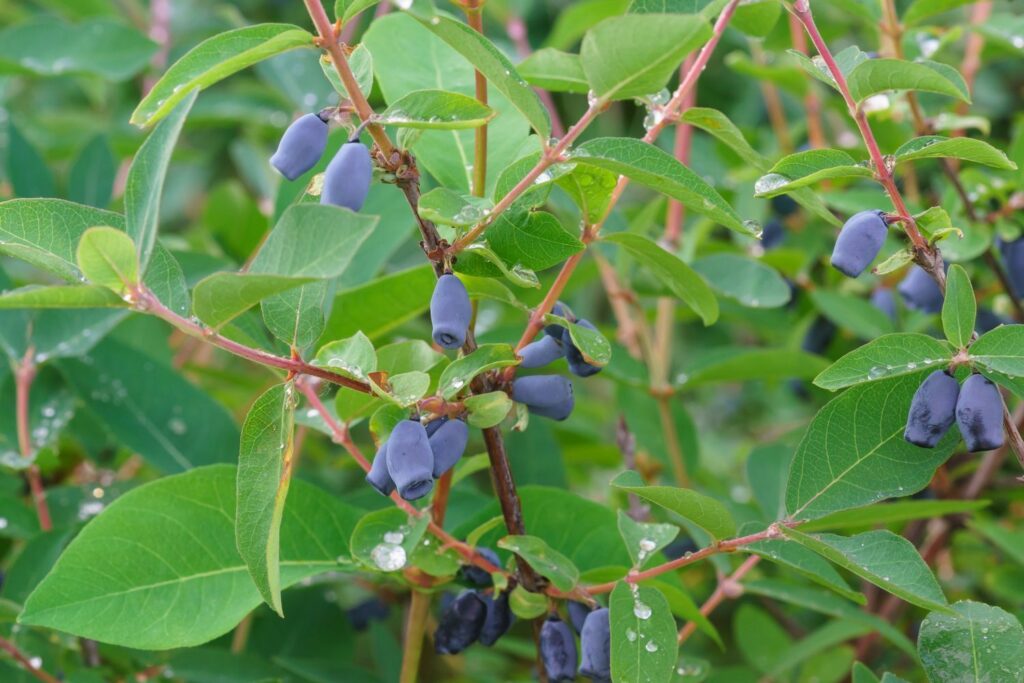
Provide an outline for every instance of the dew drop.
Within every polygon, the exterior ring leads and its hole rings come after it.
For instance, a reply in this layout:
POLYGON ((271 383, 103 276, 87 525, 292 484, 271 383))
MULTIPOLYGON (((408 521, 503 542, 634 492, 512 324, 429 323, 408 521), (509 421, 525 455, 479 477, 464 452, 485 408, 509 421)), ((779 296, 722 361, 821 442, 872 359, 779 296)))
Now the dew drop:
POLYGON ((645 620, 649 619, 652 614, 652 610, 650 606, 638 600, 637 599, 634 603, 633 613, 638 619, 645 620))
POLYGON ((375 565, 380 569, 387 572, 397 571, 405 566, 406 562, 406 554, 405 550, 402 546, 389 543, 381 543, 374 547, 371 553, 371 557, 375 565))

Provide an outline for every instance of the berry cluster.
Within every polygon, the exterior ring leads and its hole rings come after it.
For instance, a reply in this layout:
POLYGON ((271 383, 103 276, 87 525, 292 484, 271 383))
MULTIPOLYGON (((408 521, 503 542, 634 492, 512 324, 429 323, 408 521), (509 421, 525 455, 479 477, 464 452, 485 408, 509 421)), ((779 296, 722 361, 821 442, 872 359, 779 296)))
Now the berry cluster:
POLYGON ((468 425, 462 420, 443 417, 423 425, 416 419, 403 420, 393 429, 389 438, 382 442, 365 480, 384 496, 397 489, 400 496, 407 501, 416 500, 426 495, 432 490, 434 482, 454 466, 465 450, 468 439, 468 425))
MULTIPOLYGON (((474 566, 466 566, 461 571, 462 578, 478 588, 463 591, 444 605, 434 636, 435 650, 441 654, 457 654, 476 642, 489 647, 508 631, 515 619, 509 605, 508 591, 499 593, 487 590, 494 584, 491 577, 486 571, 474 566)), ((501 562, 493 550, 480 547, 476 551, 497 567, 501 562)))
POLYGON ((572 629, 555 614, 551 614, 545 621, 541 629, 540 640, 540 653, 542 662, 549 680, 554 682, 575 680, 579 661, 578 674, 596 681, 609 681, 611 677, 610 652, 610 630, 609 609, 601 607, 592 610, 584 604, 570 601, 566 606, 572 625, 572 629), (578 657, 573 629, 580 638, 580 656, 578 657))
POLYGON ((1004 441, 1002 399, 996 386, 984 376, 974 373, 961 385, 948 371, 938 370, 929 375, 920 386, 912 399, 904 435, 905 440, 916 445, 929 448, 935 447, 955 420, 969 451, 974 452, 994 449, 1003 445, 1004 441))

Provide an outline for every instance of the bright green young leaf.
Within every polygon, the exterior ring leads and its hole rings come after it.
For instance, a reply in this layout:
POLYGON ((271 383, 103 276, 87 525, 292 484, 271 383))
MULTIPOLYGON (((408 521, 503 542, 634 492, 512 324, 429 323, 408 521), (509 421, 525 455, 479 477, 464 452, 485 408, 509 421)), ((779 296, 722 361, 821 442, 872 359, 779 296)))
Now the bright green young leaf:
POLYGON ((335 17, 344 23, 346 23, 361 12, 377 4, 380 0, 336 0, 334 5, 335 17))
POLYGON ((232 30, 214 36, 197 45, 171 66, 138 105, 131 117, 131 124, 145 127, 151 125, 169 114, 178 103, 195 91, 201 90, 233 74, 268 58, 296 48, 313 47, 313 37, 309 32, 290 24, 261 24, 232 30))
POLYGON ((993 373, 1019 377, 1024 376, 1024 326, 1012 325, 1002 325, 986 333, 971 345, 969 352, 971 361, 993 373))
POLYGON ((544 540, 534 536, 524 535, 510 535, 498 540, 498 547, 517 554, 525 560, 539 573, 549 579, 556 588, 563 591, 572 591, 579 579, 579 571, 569 559, 560 553, 552 549, 544 540))
POLYGON ((98 285, 58 286, 46 286, 31 285, 8 291, 0 296, 0 309, 50 308, 55 309, 84 308, 123 308, 129 305, 125 300, 107 287, 98 285))
POLYGON ((562 174, 555 178, 555 184, 566 192, 581 210, 586 220, 592 224, 597 224, 604 218, 618 179, 616 174, 596 166, 577 165, 568 173, 562 174))
POLYGON ((388 377, 388 387, 386 391, 371 382, 371 389, 381 397, 391 401, 399 407, 408 407, 414 404, 427 393, 431 382, 430 376, 424 372, 410 371, 388 377))
POLYGON ((81 236, 76 252, 76 260, 83 275, 94 284, 106 287, 120 294, 126 294, 139 283, 139 264, 135 246, 130 238, 122 231, 112 227, 98 226, 89 229, 81 236))
POLYGON ((429 515, 419 519, 408 516, 406 512, 394 507, 389 507, 363 515, 351 535, 351 551, 354 558, 368 567, 385 572, 395 572, 405 567, 409 558, 416 548, 426 529, 424 522, 429 522, 429 515))
MULTIPOLYGON (((790 56, 794 58, 799 66, 808 74, 838 91, 838 87, 827 66, 822 59, 814 60, 799 51, 791 49, 787 51, 790 56)), ((854 44, 833 55, 841 73, 848 79, 853 69, 869 59, 868 55, 854 44)))
POLYGON ((482 429, 492 427, 501 423, 513 407, 513 401, 503 390, 468 396, 463 402, 468 412, 467 420, 470 425, 482 429))
POLYGON ((725 539, 735 534, 736 526, 728 510, 722 503, 715 499, 688 489, 665 486, 646 486, 640 476, 634 471, 625 471, 611 481, 611 485, 641 497, 687 519, 703 529, 715 539, 725 539))
POLYGON ((929 92, 950 96, 965 102, 970 103, 970 95, 963 78, 956 69, 945 64, 928 60, 917 62, 895 59, 869 59, 860 63, 849 74, 847 79, 852 98, 859 103, 874 94, 890 90, 905 90, 929 92))
POLYGON ((497 253, 484 243, 477 242, 469 245, 463 251, 460 260, 456 265, 456 272, 472 275, 500 275, 518 287, 529 288, 540 288, 541 284, 536 274, 533 270, 514 264, 510 267, 497 253))
POLYGON ((618 529, 635 567, 641 568, 653 558, 655 554, 674 540, 679 533, 679 527, 671 524, 645 523, 637 522, 623 511, 618 510, 618 529))
POLYGON ((1017 166, 1005 153, 982 140, 965 137, 948 138, 940 136, 925 136, 912 139, 904 144, 893 154, 898 162, 927 158, 953 158, 980 164, 1003 170, 1015 170, 1017 166))
POLYGON ((612 349, 610 343, 600 332, 578 324, 569 322, 567 326, 573 344, 581 353, 585 361, 592 365, 603 367, 611 361, 612 349))
MULTIPOLYGON (((372 90, 374 74, 373 69, 373 56, 365 45, 359 44, 348 56, 347 61, 361 93, 368 96, 372 90)), ((348 98, 347 90, 334 66, 333 60, 329 53, 325 52, 320 56, 319 63, 322 71, 338 93, 348 98)))
POLYGON ((211 328, 218 329, 266 298, 284 291, 298 287, 313 280, 308 278, 248 273, 216 273, 205 278, 196 284, 193 293, 193 311, 198 318, 211 328))
POLYGON ((712 108, 696 107, 691 107, 682 114, 681 121, 701 129, 715 137, 730 148, 745 161, 757 170, 762 171, 769 166, 768 161, 761 153, 753 149, 737 126, 722 112, 712 108))
POLYGON ((882 336, 855 349, 839 359, 814 379, 814 384, 826 390, 833 391, 850 386, 919 372, 929 368, 940 369, 952 359, 952 352, 945 344, 927 335, 915 333, 895 333, 882 336))
POLYGON ((830 149, 814 149, 791 154, 777 162, 766 174, 759 178, 755 186, 756 196, 766 198, 790 192, 797 189, 808 186, 823 180, 843 178, 870 178, 874 175, 869 167, 858 163, 845 151, 830 149))
POLYGON ((451 400, 461 391, 467 387, 474 377, 489 370, 516 365, 519 361, 509 344, 486 344, 480 346, 473 352, 451 363, 443 372, 438 384, 438 392, 445 400, 451 400))
POLYGON ((436 129, 450 129, 475 128, 484 125, 496 115, 495 111, 475 98, 458 93, 441 90, 420 90, 409 93, 390 104, 379 116, 379 123, 410 128, 436 129))
POLYGON ((517 66, 520 75, 532 85, 553 92, 566 92, 584 94, 588 92, 589 87, 580 56, 548 47, 533 52, 517 66))
POLYGON ((549 608, 549 600, 542 594, 529 592, 521 585, 518 585, 511 591, 509 600, 510 608, 515 616, 520 619, 528 620, 538 618, 548 612, 549 608))
POLYGON ((612 679, 622 683, 645 683, 659 681, 669 681, 676 666, 678 651, 676 624, 665 596, 655 588, 632 585, 620 581, 616 586, 609 599, 611 640, 611 659, 612 679))
POLYGON ((418 207, 420 216, 435 223, 460 227, 469 227, 479 222, 494 205, 490 200, 456 192, 445 187, 438 187, 420 196, 418 207))
POLYGON ((429 343, 421 339, 397 341, 396 342, 382 346, 376 350, 376 367, 392 374, 396 374, 415 370, 428 372, 445 360, 444 355, 434 350, 429 343))
POLYGON ((781 275, 770 267, 756 260, 735 254, 727 253, 720 253, 703 257, 693 262, 693 267, 716 291, 745 305, 754 308, 774 308, 784 305, 790 300, 791 294, 789 286, 781 275))
POLYGON ((948 340, 957 348, 966 348, 970 341, 974 331, 976 315, 976 303, 973 288, 969 277, 962 266, 954 264, 950 268, 947 274, 947 287, 941 315, 944 331, 948 340))
POLYGON ((1024 628, 1015 616, 997 607, 971 601, 962 601, 951 606, 955 614, 932 613, 922 622, 918 642, 918 650, 923 667, 932 681, 960 681, 964 683, 980 683, 999 680, 1016 681, 1024 679, 1024 628))
MULTIPOLYGON (((316 364, 333 369, 345 375, 364 382, 369 381, 369 374, 377 370, 377 354, 371 341, 360 331, 351 337, 326 344, 318 350, 315 361, 316 364)), ((391 372, 400 373, 400 371, 387 368, 391 372)))

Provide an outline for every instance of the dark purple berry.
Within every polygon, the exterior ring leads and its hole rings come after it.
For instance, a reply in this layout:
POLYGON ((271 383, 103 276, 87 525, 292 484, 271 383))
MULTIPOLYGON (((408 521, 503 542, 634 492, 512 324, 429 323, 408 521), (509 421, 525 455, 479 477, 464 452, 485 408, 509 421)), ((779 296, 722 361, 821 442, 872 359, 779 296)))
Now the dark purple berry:
POLYGON ((465 342, 467 332, 472 316, 472 307, 467 290, 459 278, 451 273, 443 274, 437 281, 430 301, 430 315, 433 328, 432 338, 438 345, 446 349, 455 349, 461 347, 465 342))
POLYGON ((429 442, 433 455, 433 477, 439 478, 456 464, 465 450, 468 439, 468 426, 463 420, 457 419, 445 420, 429 437, 429 442))
POLYGON ((998 240, 999 250, 1002 256, 1005 268, 1013 289, 1012 294, 1018 297, 1024 296, 1024 236, 1009 242, 998 240))
POLYGON ((306 114, 293 122, 286 130, 281 139, 277 150, 270 160, 272 166, 289 180, 294 180, 314 166, 322 156, 326 147, 328 135, 328 124, 316 114, 306 114))
POLYGON ((402 498, 408 501, 416 500, 428 494, 433 486, 433 453, 424 427, 417 420, 403 420, 393 430, 387 442, 387 460, 389 473, 402 498))
POLYGON ((573 388, 571 381, 564 377, 557 375, 535 375, 515 379, 512 388, 512 399, 527 405, 531 413, 557 420, 564 420, 570 415, 574 406, 573 388))
POLYGON ((799 210, 799 204, 793 199, 786 194, 773 196, 770 201, 771 207, 775 214, 783 218, 790 216, 799 210))
MULTIPOLYGON (((567 305, 560 301, 555 303, 551 310, 551 314, 567 319, 570 322, 575 322, 576 318, 567 305)), ((562 336, 562 332, 565 328, 561 325, 553 323, 544 327, 544 333, 561 341, 562 336)))
POLYGON ((943 303, 943 295, 934 279, 923 269, 915 264, 910 270, 898 286, 898 291, 908 307, 927 313, 937 313, 941 311, 943 303))
POLYGON ((566 606, 570 622, 577 634, 581 633, 585 619, 594 610, 588 604, 575 601, 567 601, 566 606))
POLYGON ((993 450, 1004 445, 1003 408, 1002 398, 997 387, 987 378, 978 374, 973 374, 963 384, 956 405, 956 421, 969 452, 993 450))
POLYGON ((521 359, 520 367, 524 369, 533 369, 543 367, 557 360, 565 355, 565 350, 559 340, 546 334, 538 340, 527 345, 518 352, 521 359))
MULTIPOLYGON (((461 577, 468 582, 480 587, 487 587, 493 585, 493 580, 491 574, 485 570, 475 565, 464 565, 461 569, 461 577)), ((496 552, 489 548, 477 546, 476 552, 484 557, 490 562, 497 567, 501 567, 501 562, 496 552)))
POLYGON ((489 647, 508 631, 514 621, 514 616, 510 610, 508 592, 504 591, 497 599, 484 595, 480 596, 487 606, 487 614, 479 636, 479 642, 483 645, 489 647))
POLYGON ((858 277, 876 257, 880 251, 886 238, 887 228, 883 212, 878 210, 861 211, 849 218, 842 228, 835 244, 830 263, 841 272, 850 277, 858 277))
POLYGON ((822 316, 817 316, 813 321, 805 334, 804 338, 801 345, 802 350, 816 354, 823 354, 834 338, 837 330, 834 324, 829 320, 822 316))
POLYGON ((667 559, 671 560, 675 560, 688 553, 696 552, 699 548, 697 544, 690 538, 678 538, 663 549, 663 552, 667 559))
POLYGON ((433 420, 429 422, 424 425, 428 437, 431 437, 440 427, 446 423, 450 419, 447 417, 440 417, 440 418, 433 420))
POLYGON ((773 218, 764 223, 761 238, 761 244, 764 250, 769 250, 775 248, 782 242, 785 236, 785 229, 781 221, 773 218))
POLYGON ((891 289, 882 287, 873 291, 870 301, 874 307, 883 313, 891 320, 895 321, 897 316, 896 301, 891 289))
POLYGON ((367 147, 358 141, 351 141, 343 144, 328 165, 324 175, 321 196, 321 203, 344 207, 357 212, 362 208, 370 188, 373 166, 367 147))
POLYGON ((383 495, 388 496, 395 490, 395 484, 388 470, 387 457, 387 448, 388 442, 384 441, 380 446, 371 465, 371 468, 365 479, 370 485, 383 495))
MULTIPOLYGON (((602 367, 590 364, 585 360, 581 351, 573 344, 569 328, 563 328, 562 344, 565 349, 565 353, 569 368, 572 373, 580 377, 588 377, 600 372, 602 367)), ((596 330, 596 326, 584 319, 579 319, 576 324, 587 329, 596 330)))
POLYGON ((475 591, 464 591, 458 595, 442 613, 434 636, 435 650, 442 654, 458 654, 478 639, 487 616, 487 605, 475 591))
POLYGON ((581 631, 581 661, 579 673, 588 678, 601 680, 610 679, 611 675, 610 656, 610 631, 609 610, 605 608, 600 608, 588 614, 581 631))
POLYGON ((958 395, 960 390, 958 381, 944 370, 937 370, 929 375, 918 388, 912 400, 908 414, 904 437, 907 442, 926 448, 932 448, 936 446, 954 422, 958 395))
POLYGON ((379 598, 373 597, 362 602, 347 610, 346 615, 356 631, 364 631, 368 626, 371 621, 386 619, 389 615, 390 610, 388 604, 383 601, 379 598))
POLYGON ((560 681, 570 681, 575 678, 577 662, 577 652, 574 636, 570 627, 556 616, 551 615, 544 623, 541 629, 539 648, 541 658, 549 680, 553 683, 560 681))

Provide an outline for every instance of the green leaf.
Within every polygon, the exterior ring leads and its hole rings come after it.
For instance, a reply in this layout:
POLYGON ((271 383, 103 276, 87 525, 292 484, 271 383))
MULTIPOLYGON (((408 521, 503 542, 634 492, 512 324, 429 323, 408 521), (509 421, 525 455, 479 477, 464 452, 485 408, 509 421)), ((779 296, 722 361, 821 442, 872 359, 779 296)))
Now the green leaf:
POLYGON ((670 524, 641 523, 634 520, 623 511, 618 510, 618 528, 627 551, 632 559, 634 567, 641 568, 653 558, 657 552, 671 543, 679 533, 679 527, 670 524))
POLYGON ((216 273, 205 278, 196 284, 193 293, 193 311, 198 318, 213 329, 218 329, 263 300, 275 294, 300 286, 314 280, 308 278, 248 273, 216 273))
POLYGON ((926 158, 953 158, 980 164, 1004 170, 1015 170, 1017 166, 1005 153, 980 139, 961 137, 924 136, 913 139, 903 144, 894 154, 897 162, 909 161, 926 158))
POLYGON ((414 404, 427 393, 431 382, 430 376, 424 372, 413 371, 394 375, 388 377, 388 390, 379 389, 376 384, 371 383, 371 389, 380 396, 389 400, 401 407, 408 407, 414 404))
POLYGON ((686 55, 710 37, 711 32, 707 22, 699 16, 670 14, 630 14, 606 19, 589 30, 584 37, 581 48, 581 62, 591 89, 601 101, 628 99, 656 93, 663 88, 686 55))
POLYGON ((123 231, 111 227, 99 226, 88 229, 81 237, 76 252, 76 258, 79 268, 85 277, 94 284, 106 287, 118 294, 126 294, 139 284, 139 262, 133 242, 123 231))
POLYGON ((863 605, 866 601, 863 595, 849 586, 844 578, 836 571, 834 567, 814 552, 795 544, 782 540, 769 540, 748 545, 747 550, 780 565, 787 567, 849 600, 863 605))
POLYGON ((868 59, 855 67, 849 74, 847 78, 849 89, 854 100, 860 102, 874 94, 891 90, 905 90, 929 92, 950 96, 970 104, 970 96, 967 86, 959 72, 948 65, 926 60, 917 62, 895 59, 868 59))
MULTIPOLYGON (((347 57, 348 64, 354 76, 360 92, 367 96, 371 93, 373 85, 373 57, 366 45, 360 44, 347 57)), ((325 52, 319 57, 319 63, 322 71, 336 91, 344 97, 350 100, 346 88, 334 66, 333 60, 329 53, 325 52)))
MULTIPOLYGON (((444 355, 434 350, 428 342, 418 339, 395 342, 382 346, 376 350, 376 367, 393 374, 397 374, 416 370, 426 372, 430 371, 445 359, 444 355)), ((360 331, 356 336, 362 336, 360 331)))
POLYGON ((726 253, 718 253, 701 258, 693 262, 693 269, 697 272, 718 292, 746 306, 757 308, 774 308, 784 305, 790 300, 791 291, 784 278, 772 268, 756 260, 736 254, 726 253))
POLYGON ((968 4, 972 4, 972 0, 914 0, 906 9, 902 16, 902 22, 908 27, 918 23, 930 17, 968 4))
POLYGON ((658 589, 619 582, 610 595, 611 662, 612 678, 618 683, 652 683, 671 680, 678 656, 676 624, 664 595, 658 589))
POLYGON ((879 683, 879 679, 874 674, 867 666, 860 662, 855 662, 851 674, 851 683, 879 683))
MULTIPOLYGON (((377 354, 371 341, 362 332, 358 332, 349 338, 328 343, 319 349, 315 360, 315 364, 333 369, 347 376, 364 382, 369 381, 369 375, 377 370, 377 354)), ((389 370, 398 374, 397 370, 389 370)))
POLYGON ((517 554, 525 560, 539 573, 549 579, 556 588, 563 591, 571 591, 576 585, 579 579, 579 571, 569 559, 553 549, 542 539, 534 536, 524 535, 510 535, 498 540, 498 547, 517 554))
POLYGON ((895 332, 892 319, 865 299, 844 293, 816 288, 808 293, 818 312, 838 326, 848 329, 859 337, 865 339, 871 339, 895 332))
POLYGON ((336 19, 341 20, 344 24, 361 12, 377 4, 380 0, 336 0, 334 7, 335 15, 336 19))
POLYGON ((540 136, 545 139, 551 135, 551 125, 549 115, 536 93, 519 75, 513 65, 488 39, 464 23, 444 13, 437 13, 432 16, 414 16, 425 27, 443 40, 459 53, 487 78, 489 84, 503 94, 515 108, 521 112, 540 136))
POLYGON ((570 333, 570 337, 573 344, 581 353, 585 361, 592 365, 603 367, 610 362, 612 351, 610 343, 599 331, 588 328, 578 324, 566 321, 566 326, 570 333))
POLYGON ((601 168, 583 165, 576 165, 569 173, 561 174, 555 179, 555 183, 569 195, 581 210, 588 222, 592 224, 597 224, 605 217, 611 197, 617 184, 618 176, 611 172, 601 168))
POLYGON ((91 139, 84 147, 70 168, 68 180, 68 198, 75 202, 104 209, 110 202, 118 164, 110 149, 106 136, 100 134, 91 139))
POLYGON ((951 606, 955 614, 932 613, 922 622, 918 640, 918 650, 922 664, 930 680, 981 683, 1000 680, 1017 681, 1024 677, 1024 628, 1015 616, 997 607, 971 601, 960 601, 951 606))
POLYGON ((238 551, 264 601, 283 617, 280 592, 282 588, 280 568, 281 526, 291 480, 294 439, 294 414, 296 402, 293 383, 289 382, 268 389, 253 403, 242 426, 237 475, 237 510, 235 524, 235 540, 238 551))
POLYGON ((566 230, 555 216, 548 212, 538 211, 520 215, 503 214, 486 230, 487 243, 506 263, 517 265, 533 270, 542 270, 558 264, 586 248, 579 238, 566 230))
POLYGON ((540 288, 540 282, 536 274, 533 270, 517 265, 509 267, 503 259, 485 244, 477 242, 469 245, 463 251, 463 255, 455 267, 456 271, 473 275, 491 275, 496 272, 512 283, 519 287, 530 288, 540 288), (482 272, 478 269, 480 265, 484 266, 482 272), (475 270, 474 263, 478 264, 475 270))
MULTIPOLYGON (((838 91, 838 86, 826 64, 820 59, 812 59, 806 55, 796 50, 788 50, 787 53, 796 60, 798 64, 805 72, 838 91)), ((853 69, 869 59, 868 55, 854 44, 833 55, 842 74, 848 79, 853 69)))
POLYGON ((711 108, 693 107, 686 110, 680 117, 681 121, 701 129, 717 138, 756 170, 761 171, 768 167, 768 161, 761 153, 753 149, 737 126, 722 112, 711 108))
POLYGON ((461 391, 468 386, 474 377, 489 370, 516 365, 519 361, 512 348, 509 344, 483 344, 471 353, 456 360, 446 367, 442 374, 438 384, 438 394, 447 400, 451 400, 461 391))
POLYGON ((160 207, 165 179, 173 151, 186 118, 196 98, 195 92, 180 97, 181 103, 171 111, 163 122, 155 128, 136 153, 128 173, 124 194, 125 218, 126 231, 136 244, 141 270, 145 271, 154 248, 158 231, 160 207))
POLYGON ((878 505, 833 513, 801 525, 800 530, 806 532, 834 529, 862 528, 885 524, 891 524, 918 519, 926 519, 940 517, 947 515, 969 513, 985 508, 989 505, 989 501, 953 500, 902 500, 890 502, 884 505, 878 505))
MULTIPOLYGON (((21 623, 54 629, 124 647, 151 650, 195 646, 227 633, 262 600, 235 548, 235 468, 218 465, 159 479, 134 489, 115 500, 74 539, 50 573, 28 599, 20 618, 21 623), (118 618, 98 618, 107 613, 118 618)), ((296 481, 282 523, 282 587, 334 568, 349 555, 348 538, 358 516, 354 509, 306 482, 296 481)))
POLYGON ((1021 542, 1022 533, 1009 531, 993 521, 977 519, 971 521, 970 526, 1014 561, 1024 566, 1024 543, 1021 542))
POLYGON ((365 514, 359 521, 351 535, 351 548, 352 556, 367 567, 384 572, 395 572, 404 568, 423 535, 430 520, 429 515, 418 518, 410 517, 406 512, 394 507, 390 507, 365 514))
POLYGON ((54 177, 46 161, 40 153, 15 125, 14 120, 10 119, 7 126, 7 137, 4 169, 15 196, 22 197, 46 197, 56 194, 54 177))
POLYGON ((959 440, 959 433, 952 429, 934 449, 924 449, 906 442, 903 437, 910 402, 922 379, 921 373, 861 385, 851 388, 824 406, 813 419, 799 445, 792 461, 786 495, 786 505, 791 519, 815 519, 837 511, 868 505, 889 497, 909 495, 925 487, 931 479, 936 468, 946 460, 959 440))
POLYGON ((637 139, 625 138, 598 138, 585 142, 573 150, 571 159, 576 162, 596 166, 627 177, 677 200, 689 209, 706 216, 727 227, 743 234, 756 235, 757 229, 744 223, 732 207, 701 177, 663 150, 637 139))
MULTIPOLYGON (((823 657, 832 661, 840 650, 843 643, 873 632, 872 628, 865 624, 847 620, 841 620, 827 623, 806 635, 790 647, 785 649, 766 674, 766 678, 777 681, 786 673, 801 665, 801 674, 812 668, 813 657, 823 657)), ((841 665, 844 670, 850 665, 848 660, 841 665)))
POLYGON ((549 602, 547 597, 539 593, 532 593, 528 591, 519 584, 510 593, 509 605, 514 615, 521 619, 528 620, 537 618, 548 612, 549 608, 549 602))
POLYGON ((718 319, 718 302, 709 287, 699 274, 673 255, 648 238, 637 234, 624 232, 607 235, 603 240, 621 246, 647 267, 682 301, 695 311, 702 319, 705 325, 712 325, 718 319))
POLYGON ((273 335, 289 346, 301 349, 310 345, 321 336, 324 329, 324 312, 329 283, 324 281, 317 281, 273 295, 263 300, 260 305, 264 323, 273 335))
POLYGON ((715 539, 725 539, 735 534, 736 526, 727 508, 718 500, 688 489, 665 486, 646 486, 640 476, 634 471, 627 471, 618 475, 611 481, 611 485, 637 495, 668 510, 685 518, 703 529, 715 539))
POLYGON ((873 172, 868 166, 859 164, 846 152, 833 149, 813 149, 786 156, 769 169, 768 173, 759 178, 755 185, 755 196, 766 198, 790 192, 796 189, 808 186, 823 180, 842 178, 873 178, 873 172))
POLYGON ((504 391, 496 391, 468 396, 463 402, 468 412, 467 421, 472 426, 483 429, 495 426, 501 423, 513 407, 513 400, 504 391))
POLYGON ((976 303, 973 289, 969 277, 961 265, 952 265, 947 274, 946 293, 942 309, 941 317, 944 331, 948 340, 957 348, 966 348, 970 342, 974 332, 976 313, 976 303))
POLYGON ((379 116, 379 123, 410 128, 433 129, 453 129, 474 128, 485 125, 496 115, 495 111, 473 97, 449 91, 428 89, 411 92, 390 104, 379 116))
POLYGON ((734 347, 720 346, 703 354, 692 364, 684 366, 684 371, 676 381, 680 386, 691 388, 711 383, 795 378, 809 379, 826 366, 826 361, 818 356, 798 350, 734 347))
POLYGON ((986 333, 970 346, 969 355, 972 362, 993 373, 1008 375, 1012 377, 1024 376, 1024 327, 1016 325, 1002 325, 986 333))
POLYGON ((493 204, 490 200, 456 192, 445 187, 438 187, 422 195, 418 204, 419 213, 422 218, 440 224, 461 227, 468 227, 474 225, 484 218, 489 211, 493 208, 493 204))
POLYGON ((290 24, 259 24, 217 34, 193 48, 170 67, 139 104, 131 116, 131 123, 140 126, 149 126, 168 115, 178 103, 195 91, 201 90, 239 71, 270 57, 301 47, 313 48, 313 37, 309 32, 290 24))
POLYGON ((589 87, 579 55, 564 52, 554 48, 546 47, 532 53, 517 66, 520 75, 532 85, 553 92, 566 92, 584 94, 588 92, 589 87))
POLYGON ((794 529, 782 527, 783 534, 792 540, 820 554, 827 559, 867 581, 908 602, 930 610, 949 611, 947 600, 930 569, 909 541, 887 530, 870 531, 848 537, 826 534, 806 534, 794 529))
POLYGON ((31 285, 8 291, 0 295, 0 309, 50 308, 55 309, 84 308, 124 308, 129 305, 125 300, 105 286, 93 285, 65 286, 44 286, 31 285))
POLYGON ((430 266, 420 266, 378 278, 366 284, 339 292, 335 298, 322 337, 326 341, 348 337, 362 330, 370 339, 375 339, 416 316, 427 309, 436 278, 430 266))
POLYGON ((952 359, 952 353, 946 345, 930 336, 916 333, 895 333, 882 336, 853 350, 839 359, 814 379, 814 384, 829 391, 835 391, 841 388, 898 376, 917 373, 932 366, 937 370, 952 359))

